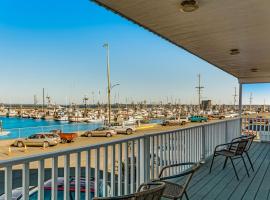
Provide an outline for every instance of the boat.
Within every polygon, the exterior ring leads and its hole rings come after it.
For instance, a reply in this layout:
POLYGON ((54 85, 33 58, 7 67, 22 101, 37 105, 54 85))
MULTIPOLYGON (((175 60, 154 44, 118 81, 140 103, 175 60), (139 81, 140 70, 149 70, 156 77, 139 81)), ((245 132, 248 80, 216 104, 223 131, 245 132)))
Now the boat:
POLYGON ((5 131, 3 130, 1 131, 0 132, 0 136, 5 136, 11 133, 9 131, 5 131))
POLYGON ((83 117, 77 116, 73 116, 68 118, 69 122, 84 122, 88 119, 83 117))
POLYGON ((5 136, 9 134, 10 132, 9 131, 5 131, 3 128, 3 123, 1 119, 0 121, 0 136, 5 136))
POLYGON ((70 118, 66 115, 64 114, 60 114, 56 116, 55 119, 57 121, 68 121, 69 119, 70 118))

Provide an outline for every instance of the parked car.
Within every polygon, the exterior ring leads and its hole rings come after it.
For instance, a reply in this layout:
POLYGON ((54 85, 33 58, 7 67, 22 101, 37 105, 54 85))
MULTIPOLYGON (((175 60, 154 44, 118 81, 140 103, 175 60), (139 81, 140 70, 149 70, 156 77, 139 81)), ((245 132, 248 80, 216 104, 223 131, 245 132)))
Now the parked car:
POLYGON ((189 117, 189 120, 192 122, 207 122, 208 120, 208 118, 203 116, 193 116, 189 117))
POLYGON ((69 142, 68 143, 72 142, 78 137, 77 133, 64 133, 60 130, 52 130, 51 132, 58 135, 60 137, 60 141, 61 143, 65 143, 69 142))
POLYGON ((189 121, 188 117, 185 117, 183 116, 178 119, 174 118, 173 118, 163 121, 161 125, 166 126, 173 126, 180 125, 184 125, 189 122, 189 121))
MULTIPOLYGON (((58 191, 57 190, 58 196, 57 194, 58 199, 64 199, 64 177, 58 177, 57 179, 58 191)), ((52 189, 51 184, 52 180, 49 180, 44 183, 44 199, 51 199, 51 191, 52 189)), ((23 198, 23 188, 21 187, 12 190, 12 200, 22 200, 23 198)), ((29 190, 29 200, 38 200, 38 188, 30 185, 29 190)), ((70 200, 75 200, 75 178, 71 177, 69 181, 70 185, 70 187, 69 192, 70 190, 70 197, 69 195, 70 200)), ((85 199, 85 192, 86 179, 84 178, 80 178, 80 199, 83 200, 85 199)), ((94 197, 94 191, 95 193, 94 184, 94 178, 91 178, 90 187, 90 191, 89 191, 92 197, 94 197)), ((103 196, 103 184, 101 180, 99 183, 99 196, 103 196)), ((4 200, 5 198, 5 194, 0 195, 0 200, 4 200)), ((111 193, 109 184, 106 186, 109 194, 111 193)))
POLYGON ((117 132, 113 129, 111 127, 103 126, 104 127, 100 127, 94 130, 84 132, 82 135, 85 136, 90 137, 95 136, 99 136, 112 137, 112 136, 117 134, 117 132))
POLYGON ((118 133, 126 134, 129 135, 136 131, 136 130, 135 126, 129 125, 123 125, 115 123, 116 124, 112 124, 110 127, 116 131, 118 133))
POLYGON ((30 146, 40 146, 47 147, 57 145, 58 143, 59 138, 52 136, 52 134, 44 133, 37 133, 39 134, 35 134, 28 136, 30 137, 24 138, 20 138, 15 140, 14 145, 15 146, 19 147, 30 146))

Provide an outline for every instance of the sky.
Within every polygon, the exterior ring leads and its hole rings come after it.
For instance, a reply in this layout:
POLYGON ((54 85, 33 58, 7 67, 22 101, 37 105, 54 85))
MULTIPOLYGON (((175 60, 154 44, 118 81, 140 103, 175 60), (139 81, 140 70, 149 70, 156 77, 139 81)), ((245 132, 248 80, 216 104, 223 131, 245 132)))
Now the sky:
MULTIPOLYGON (((0 0, 0 102, 7 103, 33 103, 35 94, 41 104, 42 88, 45 88, 45 93, 49 95, 56 104, 81 103, 85 95, 89 97, 91 102, 106 102, 106 51, 103 47, 103 43, 109 43, 110 48, 111 84, 121 84, 112 90, 112 101, 124 103, 134 101, 160 102, 175 101, 183 103, 198 103, 198 96, 195 88, 198 84, 197 75, 201 74, 203 89, 202 99, 209 99, 218 104, 226 104, 233 103, 234 88, 239 86, 237 79, 196 57, 121 17, 87 0, 50 0, 44 1, 30 0, 26 1, 16 0, 0 0)), ((244 103, 248 103, 249 95, 253 93, 253 103, 270 103, 270 98, 266 99, 270 89, 270 84, 263 85, 244 85, 244 103)))

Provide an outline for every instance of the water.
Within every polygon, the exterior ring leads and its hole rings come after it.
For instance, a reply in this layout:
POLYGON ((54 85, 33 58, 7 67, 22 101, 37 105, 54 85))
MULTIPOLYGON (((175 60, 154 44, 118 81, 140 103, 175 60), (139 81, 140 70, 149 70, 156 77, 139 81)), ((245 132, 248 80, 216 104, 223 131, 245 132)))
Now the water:
MULTIPOLYGON (((0 140, 9 139, 22 138, 27 137, 33 134, 43 132, 48 132, 52 130, 59 129, 63 130, 61 131, 67 133, 81 131, 93 130, 103 125, 101 124, 103 123, 70 123, 66 121, 44 120, 40 119, 36 120, 35 119, 17 118, 12 118, 0 117, 0 118, 3 122, 3 126, 4 130, 10 132, 8 135, 4 135, 0 136, 0 140)), ((161 120, 157 120, 153 119, 154 120, 150 120, 150 123, 161 123, 161 120)))
POLYGON ((3 122, 3 126, 4 130, 9 132, 11 132, 7 135, 0 136, 0 140, 7 139, 13 139, 22 137, 26 137, 32 134, 43 132, 48 132, 52 130, 59 129, 60 129, 64 132, 73 132, 91 130, 95 129, 103 125, 100 123, 70 123, 65 121, 43 120, 42 119, 38 120, 21 118, 12 118, 0 117, 0 118, 3 122))

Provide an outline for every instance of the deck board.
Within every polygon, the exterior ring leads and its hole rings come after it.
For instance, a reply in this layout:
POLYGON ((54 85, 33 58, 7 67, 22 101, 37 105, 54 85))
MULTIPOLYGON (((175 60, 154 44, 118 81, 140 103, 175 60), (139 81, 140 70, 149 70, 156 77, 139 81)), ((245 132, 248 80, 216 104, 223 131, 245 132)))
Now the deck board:
POLYGON ((188 189, 188 194, 191 200, 208 199, 206 200, 217 199, 245 199, 249 200, 253 199, 264 200, 270 199, 270 143, 264 143, 254 142, 252 147, 249 153, 255 169, 255 172, 253 172, 249 163, 246 157, 245 158, 246 163, 249 169, 250 177, 248 177, 243 163, 241 159, 234 160, 240 181, 237 181, 231 163, 228 161, 226 168, 223 171, 222 169, 224 158, 220 157, 215 160, 213 168, 211 174, 209 174, 209 170, 211 159, 206 162, 199 170, 194 176, 192 180, 188 189))

